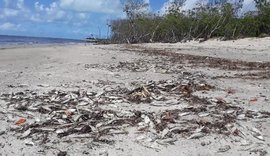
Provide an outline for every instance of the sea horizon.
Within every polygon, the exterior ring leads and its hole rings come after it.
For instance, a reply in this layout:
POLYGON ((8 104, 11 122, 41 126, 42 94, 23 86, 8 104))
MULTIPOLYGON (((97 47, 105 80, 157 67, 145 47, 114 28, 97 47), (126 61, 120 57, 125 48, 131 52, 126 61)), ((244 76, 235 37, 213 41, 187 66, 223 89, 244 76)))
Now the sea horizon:
POLYGON ((29 36, 11 35, 4 35, 0 34, 0 47, 3 48, 13 47, 30 46, 46 45, 63 44, 72 44, 81 43, 85 43, 85 40, 81 39, 82 40, 78 39, 63 38, 49 37, 43 37, 29 36))

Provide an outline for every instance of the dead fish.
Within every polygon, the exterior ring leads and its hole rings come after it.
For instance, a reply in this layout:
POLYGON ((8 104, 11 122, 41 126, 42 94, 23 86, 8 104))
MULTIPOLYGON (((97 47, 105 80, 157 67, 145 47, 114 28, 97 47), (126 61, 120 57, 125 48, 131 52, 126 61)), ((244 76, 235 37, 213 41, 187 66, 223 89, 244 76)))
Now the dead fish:
POLYGON ((29 129, 23 133, 21 137, 21 139, 28 137, 31 133, 32 131, 32 129, 29 129))
POLYGON ((105 92, 103 91, 98 93, 94 96, 96 97, 99 97, 103 95, 105 92))
POLYGON ((240 141, 240 146, 248 146, 252 144, 252 142, 247 140, 244 140, 244 139, 240 141))
POLYGON ((198 139, 204 137, 206 135, 204 133, 198 132, 200 133, 195 133, 188 137, 188 139, 198 139))
POLYGON ((227 114, 231 114, 235 112, 235 110, 227 110, 226 112, 227 114))
POLYGON ((44 127, 42 128, 35 128, 35 130, 45 132, 54 132, 56 130, 52 128, 48 128, 44 127))
POLYGON ((67 156, 68 153, 65 151, 61 151, 56 155, 59 156, 67 156))
POLYGON ((65 130, 63 129, 57 129, 56 132, 56 134, 60 134, 65 133, 65 130))
POLYGON ((67 98, 60 103, 65 104, 69 102, 70 100, 71 102, 71 98, 67 98))
POLYGON ((257 128, 254 127, 249 130, 251 131, 253 136, 258 139, 262 141, 266 141, 265 140, 261 133, 257 128))
POLYGON ((108 133, 109 134, 128 134, 128 131, 124 130, 118 130, 110 129, 108 133))
POLYGON ((183 117, 181 116, 186 116, 192 114, 189 112, 183 112, 185 113, 181 113, 177 116, 183 117))
POLYGON ((162 131, 161 136, 161 138, 165 138, 168 133, 170 133, 170 130, 167 128, 166 128, 162 131))
POLYGON ((165 138, 167 139, 157 140, 156 142, 161 145, 174 145, 174 143, 178 140, 175 138, 165 138))
POLYGON ((149 124, 151 121, 151 119, 147 116, 146 115, 142 118, 144 118, 144 122, 147 124, 149 124))
POLYGON ((86 95, 89 96, 94 96, 98 93, 92 92, 86 92, 86 95))
POLYGON ((17 86, 20 88, 29 87, 29 85, 27 84, 21 84, 17 86))
POLYGON ((262 141, 265 141, 264 137, 260 135, 257 136, 256 134, 254 137, 262 141))
POLYGON ((237 119, 240 120, 245 120, 246 118, 245 114, 241 114, 237 116, 237 119))
POLYGON ((232 148, 228 145, 221 147, 218 149, 218 152, 226 152, 230 150, 232 148))
POLYGON ((84 115, 82 114, 77 115, 73 116, 73 119, 75 122, 79 122, 80 120, 84 115))
POLYGON ((0 130, 0 136, 5 134, 7 132, 4 130, 0 130))
POLYGON ((206 117, 210 115, 209 113, 199 113, 198 116, 201 117, 206 117))
POLYGON ((88 125, 84 125, 80 130, 80 133, 88 133, 92 132, 92 128, 88 125))
POLYGON ((34 142, 33 142, 29 140, 26 140, 24 141, 25 145, 30 146, 34 146, 35 145, 34 142))
POLYGON ((87 97, 84 97, 79 100, 80 101, 88 102, 93 101, 91 99, 87 97))
POLYGON ((42 87, 46 88, 51 87, 47 84, 40 84, 36 86, 41 87, 42 87))

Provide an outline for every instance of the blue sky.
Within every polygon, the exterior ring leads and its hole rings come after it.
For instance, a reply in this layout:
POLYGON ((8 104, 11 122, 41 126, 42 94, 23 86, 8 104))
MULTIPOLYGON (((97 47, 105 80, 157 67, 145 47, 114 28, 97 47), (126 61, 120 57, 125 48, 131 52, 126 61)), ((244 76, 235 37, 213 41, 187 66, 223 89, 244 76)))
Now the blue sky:
MULTIPOLYGON (((5 35, 14 35, 33 36, 50 37, 71 38, 80 39, 88 36, 92 34, 98 35, 101 31, 102 36, 106 36, 108 30, 106 24, 110 20, 124 17, 122 10, 122 4, 124 0, 0 0, 0 34, 5 35)), ((171 0, 144 0, 150 3, 150 10, 154 12, 162 12, 171 0)), ((186 7, 191 7, 199 0, 187 0, 186 7)), ((254 0, 245 0, 247 3, 254 0)))

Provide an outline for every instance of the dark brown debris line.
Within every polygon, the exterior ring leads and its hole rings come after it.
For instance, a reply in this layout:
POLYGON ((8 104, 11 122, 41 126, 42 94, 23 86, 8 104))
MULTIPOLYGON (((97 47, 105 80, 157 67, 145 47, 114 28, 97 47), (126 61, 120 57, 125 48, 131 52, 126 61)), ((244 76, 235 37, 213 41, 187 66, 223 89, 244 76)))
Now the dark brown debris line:
POLYGON ((212 79, 221 79, 219 78, 233 79, 237 78, 238 79, 242 79, 257 80, 266 79, 270 79, 270 71, 268 70, 260 72, 250 72, 243 74, 234 74, 233 76, 229 76, 225 75, 212 77, 212 79))
POLYGON ((126 51, 135 52, 152 56, 164 56, 168 57, 168 60, 175 63, 179 63, 181 64, 185 63, 189 64, 193 64, 193 66, 200 66, 202 65, 213 68, 218 68, 228 70, 266 70, 270 69, 270 62, 249 62, 237 60, 233 60, 221 58, 212 57, 208 56, 202 56, 194 55, 184 54, 173 52, 167 50, 151 49, 145 49, 141 47, 137 46, 126 46, 126 48, 122 49, 122 51, 126 51))
POLYGON ((181 73, 183 70, 183 65, 173 63, 166 58, 162 58, 156 57, 155 58, 147 59, 140 59, 133 61, 129 62, 129 61, 120 62, 116 64, 102 64, 104 65, 98 64, 86 64, 85 67, 86 70, 89 69, 95 68, 107 70, 113 72, 118 72, 122 71, 127 72, 143 72, 152 71, 156 73, 168 74, 181 73))

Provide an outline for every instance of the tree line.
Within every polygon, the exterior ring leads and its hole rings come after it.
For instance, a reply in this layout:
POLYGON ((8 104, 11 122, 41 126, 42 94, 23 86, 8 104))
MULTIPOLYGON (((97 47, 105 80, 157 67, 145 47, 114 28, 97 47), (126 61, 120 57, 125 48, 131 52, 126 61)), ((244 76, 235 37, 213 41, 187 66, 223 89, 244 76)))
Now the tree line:
POLYGON ((253 0, 256 4, 256 11, 250 11, 246 10, 243 14, 243 0, 234 3, 230 3, 225 0, 220 0, 215 3, 197 4, 195 8, 188 10, 182 9, 185 2, 185 0, 176 0, 170 4, 165 13, 161 15, 149 12, 149 4, 145 3, 144 0, 127 0, 123 8, 126 15, 126 19, 119 19, 111 21, 110 28, 111 26, 111 42, 118 43, 131 43, 164 42, 182 42, 190 40, 199 40, 203 41, 212 38, 219 38, 223 40, 227 40, 248 37, 261 37, 270 35, 270 4, 268 0, 253 0))

